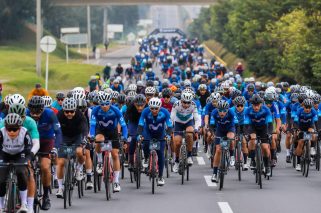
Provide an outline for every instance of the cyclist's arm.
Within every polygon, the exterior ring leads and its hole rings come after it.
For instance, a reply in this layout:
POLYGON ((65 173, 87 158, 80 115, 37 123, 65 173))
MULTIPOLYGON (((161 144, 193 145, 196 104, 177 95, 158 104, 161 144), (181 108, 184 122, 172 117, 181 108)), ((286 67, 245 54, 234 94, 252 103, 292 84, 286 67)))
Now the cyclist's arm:
POLYGON ((197 107, 195 107, 193 112, 193 116, 195 121, 195 129, 199 130, 198 129, 200 128, 201 124, 201 117, 198 111, 197 107))
POLYGON ((56 115, 52 112, 51 119, 52 117, 53 126, 55 134, 55 147, 59 147, 59 144, 60 146, 62 140, 62 136, 61 127, 56 115))
POLYGON ((137 135, 141 135, 143 131, 143 129, 145 125, 145 116, 147 108, 145 109, 144 109, 141 115, 138 123, 137 134, 137 135))
POLYGON ((120 111, 121 110, 118 110, 115 106, 116 111, 119 121, 119 123, 122 129, 122 136, 125 138, 129 137, 128 136, 128 131, 126 123, 120 111))
POLYGON ((91 137, 94 137, 96 134, 96 117, 95 113, 97 110, 95 107, 92 111, 90 118, 90 123, 89 121, 90 125, 90 129, 89 133, 91 137))
POLYGON ((170 117, 170 116, 169 112, 165 109, 162 111, 165 113, 166 117, 166 122, 165 120, 167 128, 167 129, 166 131, 167 135, 171 135, 173 127, 173 123, 170 117))

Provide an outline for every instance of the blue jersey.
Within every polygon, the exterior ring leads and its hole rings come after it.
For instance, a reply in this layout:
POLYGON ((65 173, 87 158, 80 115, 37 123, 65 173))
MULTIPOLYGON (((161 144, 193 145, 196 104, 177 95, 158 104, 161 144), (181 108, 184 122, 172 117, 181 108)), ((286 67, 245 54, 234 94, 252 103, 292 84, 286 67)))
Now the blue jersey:
POLYGON ((297 102, 295 103, 290 105, 291 109, 291 118, 293 118, 294 119, 297 115, 298 109, 301 107, 299 102, 297 102))
MULTIPOLYGON (((38 121, 36 121, 39 134, 40 140, 45 139, 55 139, 55 147, 59 147, 59 145, 61 142, 62 138, 62 134, 60 124, 57 117, 54 112, 50 109, 48 108, 44 108, 44 110, 40 117, 38 121)), ((30 116, 30 112, 27 108, 27 116, 30 116)))
POLYGON ((233 128, 231 127, 235 127, 235 124, 239 122, 238 121, 234 113, 230 108, 224 118, 222 118, 220 117, 217 109, 216 109, 212 111, 211 116, 210 124, 216 126, 218 130, 227 130, 233 128))
POLYGON ((166 109, 162 107, 161 108, 157 116, 153 116, 151 111, 149 108, 145 108, 142 112, 141 116, 139 120, 139 124, 137 125, 144 127, 144 133, 146 133, 149 137, 147 138, 151 138, 162 139, 165 137, 165 133, 166 127, 168 128, 172 128, 173 126, 172 122, 170 118, 170 114, 167 109, 166 109))
POLYGON ((287 114, 286 107, 281 101, 277 101, 276 103, 278 106, 280 115, 281 121, 282 124, 286 124, 286 116, 287 114))
POLYGON ((244 107, 243 111, 241 112, 237 111, 236 107, 234 105, 231 109, 231 110, 235 115, 238 122, 238 125, 244 125, 245 119, 245 112, 247 108, 248 107, 244 107))
POLYGON ((263 105, 262 105, 261 109, 257 112, 255 112, 252 106, 246 109, 245 114, 245 119, 244 124, 248 124, 256 126, 263 126, 269 123, 272 123, 272 115, 270 110, 267 106, 263 105))
POLYGON ((306 130, 314 125, 314 122, 317 122, 318 118, 317 117, 317 111, 315 109, 311 109, 310 113, 306 113, 302 107, 300 107, 297 112, 296 117, 295 115, 294 121, 297 125, 298 124, 300 129, 306 131, 306 130))
POLYGON ((244 96, 247 101, 249 101, 251 97, 255 94, 257 93, 254 91, 251 96, 248 92, 249 91, 244 91, 242 95, 243 96, 244 96))
POLYGON ((120 93, 122 90, 123 92, 123 87, 120 83, 116 89, 114 85, 111 86, 111 89, 114 91, 116 91, 120 93))
POLYGON ((58 110, 58 111, 62 110, 62 106, 58 104, 58 101, 56 100, 52 103, 52 107, 58 110))
POLYGON ((91 114, 90 123, 90 135, 93 136, 96 134, 96 126, 103 131, 114 131, 117 127, 118 123, 121 125, 122 129, 122 133, 123 137, 127 138, 128 134, 127 127, 124 119, 122 115, 122 114, 118 108, 114 106, 110 106, 109 110, 105 112, 102 110, 100 106, 95 106, 97 107, 94 107, 91 114))
POLYGON ((274 101, 271 106, 272 107, 268 107, 270 110, 272 115, 272 119, 276 119, 280 118, 280 115, 278 106, 274 101))
POLYGON ((217 107, 213 106, 213 104, 211 103, 207 103, 204 110, 204 115, 211 115, 212 111, 217 107))

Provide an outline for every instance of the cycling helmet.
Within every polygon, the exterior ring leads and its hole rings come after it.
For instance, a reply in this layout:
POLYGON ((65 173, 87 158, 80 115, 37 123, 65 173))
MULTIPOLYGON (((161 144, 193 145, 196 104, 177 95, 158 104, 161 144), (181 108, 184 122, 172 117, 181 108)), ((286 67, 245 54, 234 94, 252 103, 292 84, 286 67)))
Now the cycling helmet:
POLYGON ((214 101, 219 101, 221 99, 221 95, 218 93, 213 92, 210 96, 213 102, 214 101))
POLYGON ((149 79, 146 83, 146 87, 153 87, 154 85, 154 81, 150 80, 149 79))
POLYGON ((266 92, 271 92, 275 93, 276 92, 276 88, 273 86, 268 87, 265 91, 266 92))
POLYGON ((60 92, 59 92, 57 93, 56 94, 56 99, 64 99, 65 97, 64 93, 60 92))
POLYGON ((255 88, 254 84, 250 83, 249 83, 247 87, 247 91, 252 90, 253 92, 255 88))
POLYGON ((136 91, 137 90, 137 86, 135 84, 131 84, 129 85, 127 90, 130 91, 136 91))
POLYGON ((21 104, 25 105, 26 102, 25 101, 24 97, 22 95, 18 94, 14 94, 10 96, 9 96, 8 100, 8 104, 10 105, 15 104, 21 104))
POLYGON ((200 84, 198 88, 198 90, 207 90, 207 88, 206 84, 200 84))
POLYGON ((191 93, 187 92, 184 91, 186 90, 184 90, 181 95, 181 99, 182 101, 191 102, 192 101, 194 97, 192 96, 195 96, 191 93))
POLYGON ((66 97, 68 98, 72 98, 73 96, 73 91, 71 89, 69 92, 68 90, 66 97))
POLYGON ((244 105, 246 102, 246 100, 244 96, 237 96, 233 101, 234 105, 244 105))
POLYGON ((314 104, 313 100, 308 98, 307 98, 303 101, 303 105, 306 107, 308 107, 312 108, 314 104))
POLYGON ((76 100, 77 108, 83 111, 87 109, 88 105, 87 106, 87 101, 84 99, 78 99, 76 100))
POLYGON ((319 104, 321 101, 321 96, 319 94, 315 94, 312 98, 312 99, 314 103, 315 104, 319 104))
POLYGON ((52 103, 52 98, 49 96, 42 96, 43 100, 44 98, 44 103, 45 107, 51 107, 52 103))
POLYGON ((276 83, 275 87, 278 88, 282 89, 282 87, 283 87, 281 83, 276 83))
POLYGON ((108 88, 103 91, 106 93, 111 94, 113 91, 111 88, 108 88))
POLYGON ((229 109, 229 103, 228 102, 224 100, 220 100, 219 102, 218 100, 217 107, 219 109, 229 109))
POLYGON ((155 80, 154 82, 153 80, 153 85, 158 87, 159 85, 159 81, 155 80))
POLYGON ((5 105, 9 105, 8 101, 11 95, 12 94, 9 94, 5 96, 4 101, 5 105))
POLYGON ((13 104, 11 105, 10 106, 8 112, 9 113, 15 113, 21 116, 25 116, 26 114, 26 107, 24 105, 20 104, 13 104))
POLYGON ((97 92, 95 91, 93 91, 89 93, 88 92, 87 99, 89 102, 93 102, 95 96, 97 96, 97 92))
POLYGON ((214 92, 222 94, 224 93, 224 91, 223 87, 219 86, 215 88, 214 92))
POLYGON ((9 113, 5 118, 4 120, 5 126, 22 126, 23 122, 21 118, 18 114, 14 113, 9 113))
POLYGON ((217 79, 216 78, 212 78, 210 82, 211 82, 211 84, 215 85, 217 83, 217 79))
POLYGON ((306 86, 301 86, 300 89, 300 93, 305 93, 308 89, 308 87, 306 86))
POLYGON ((67 98, 63 100, 62 106, 63 110, 76 110, 77 108, 77 103, 75 99, 73 98, 67 98))
POLYGON ((229 82, 226 81, 222 83, 221 86, 223 89, 229 89, 230 85, 229 86, 229 82))
POLYGON ((155 88, 150 86, 151 87, 146 87, 145 92, 145 94, 150 94, 154 95, 156 93, 156 89, 155 88))
POLYGON ((305 92, 307 96, 307 98, 312 99, 314 95, 314 92, 312 90, 308 90, 305 92))
POLYGON ((118 99, 119 93, 120 92, 114 91, 111 93, 111 98, 114 99, 118 99))
POLYGON ((172 96, 173 93, 171 89, 165 88, 167 89, 163 89, 162 92, 162 97, 168 96, 172 96))
POLYGON ((297 93, 292 93, 290 97, 291 101, 298 101, 299 94, 297 93))
POLYGON ((99 101, 99 104, 105 103, 111 101, 111 94, 103 92, 99 92, 99 99, 98 97, 99 101))
POLYGON ((148 104, 150 108, 151 107, 152 109, 152 107, 159 108, 161 107, 162 103, 160 99, 158 98, 154 98, 150 99, 150 100, 148 104))
POLYGON ((76 100, 81 99, 85 99, 85 93, 81 92, 77 90, 78 91, 73 91, 73 96, 72 97, 76 100))
POLYGON ((28 107, 29 109, 42 110, 44 108, 45 104, 44 99, 40 96, 34 96, 29 100, 28 107))
POLYGON ((257 94, 263 99, 264 99, 265 93, 264 91, 259 91, 257 94))
MULTIPOLYGON (((230 92, 230 96, 233 100, 234 99, 237 97, 242 95, 242 92, 240 90, 236 89, 235 89, 230 92)), ((230 87, 233 88, 235 87, 230 87)))
POLYGON ((253 104, 259 104, 263 103, 263 99, 257 94, 254 94, 251 99, 250 102, 253 104))
POLYGON ((191 87, 191 81, 187 79, 185 80, 184 81, 184 87, 191 87))
POLYGON ((126 95, 122 94, 119 94, 118 99, 118 103, 120 104, 124 104, 126 99, 126 95))
POLYGON ((110 87, 111 86, 107 83, 104 83, 101 87, 102 90, 104 90, 110 87))
POLYGON ((132 102, 133 104, 133 102, 135 98, 134 96, 127 96, 126 99, 126 105, 129 106, 132 102))
POLYGON ((307 95, 304 93, 300 93, 298 97, 298 100, 300 104, 307 98, 307 95))
POLYGON ((165 82, 162 83, 162 88, 165 89, 163 88, 168 88, 169 87, 169 83, 165 82))
POLYGON ((142 105, 146 104, 146 97, 142 94, 137 95, 134 99, 134 103, 138 105, 142 105))
POLYGON ((137 86, 139 86, 143 87, 144 85, 142 81, 137 81, 137 86))
POLYGON ((131 96, 135 97, 137 94, 135 91, 129 91, 127 94, 127 96, 131 96))
POLYGON ((264 96, 264 100, 267 101, 274 101, 275 99, 275 94, 270 92, 266 92, 264 96))
POLYGON ((76 87, 72 90, 73 94, 76 93, 80 93, 85 94, 85 92, 84 88, 80 87, 76 87))

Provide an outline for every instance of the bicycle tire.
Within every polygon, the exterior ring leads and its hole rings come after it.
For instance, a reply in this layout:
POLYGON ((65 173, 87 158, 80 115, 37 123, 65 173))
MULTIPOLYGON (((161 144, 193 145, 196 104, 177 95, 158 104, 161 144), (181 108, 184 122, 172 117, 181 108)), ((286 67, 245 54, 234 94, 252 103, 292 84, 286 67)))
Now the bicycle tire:
POLYGON ((8 183, 7 192, 7 203, 6 208, 8 213, 13 213, 15 212, 16 204, 15 205, 16 200, 16 196, 15 183, 11 181, 8 183))
POLYGON ((306 157, 305 165, 306 163, 305 170, 306 168, 305 173, 305 177, 308 177, 310 164, 311 159, 310 150, 310 143, 306 143, 306 148, 305 152, 306 150, 305 159, 306 157))
POLYGON ((151 170, 150 176, 152 180, 152 194, 156 193, 155 192, 155 187, 156 171, 156 160, 155 151, 152 151, 151 156, 150 154, 151 165, 150 172, 151 170))
POLYGON ((315 158, 316 168, 317 171, 320 171, 320 155, 321 157, 320 148, 320 142, 321 141, 317 140, 316 145, 316 154, 315 158))
POLYGON ((165 166, 166 172, 166 176, 168 179, 170 175, 169 172, 169 165, 168 150, 168 146, 166 143, 165 148, 165 166))
POLYGON ((38 171, 35 171, 34 176, 35 176, 36 190, 34 201, 34 207, 33 205, 34 213, 39 213, 40 211, 41 206, 40 205, 40 200, 42 196, 42 189, 41 185, 42 187, 41 179, 40 175, 38 171))
POLYGON ((82 195, 81 192, 81 182, 83 181, 79 181, 77 180, 78 196, 81 200, 82 195))
POLYGON ((180 157, 179 168, 181 171, 181 184, 183 185, 184 183, 186 163, 187 160, 186 155, 186 145, 181 145, 180 152, 180 157))
POLYGON ((263 164, 262 160, 262 156, 261 147, 259 146, 257 146, 256 153, 256 165, 257 179, 257 183, 259 186, 261 190, 262 188, 262 162, 263 164))
POLYGON ((106 197, 107 201, 109 201, 111 197, 111 191, 110 170, 110 162, 109 155, 108 157, 106 153, 105 155, 104 165, 104 177, 105 189, 106 197))
POLYGON ((94 178, 93 176, 94 180, 94 185, 93 183, 94 187, 94 193, 97 193, 98 191, 98 174, 96 170, 97 164, 97 155, 95 151, 93 153, 93 172, 94 178))
POLYGON ((121 146, 119 150, 120 161, 121 171, 121 179, 124 179, 124 166, 125 158, 124 151, 122 143, 121 144, 120 142, 121 146))
POLYGON ((64 209, 67 209, 68 200, 69 190, 69 185, 68 180, 69 182, 68 174, 69 176, 68 172, 69 160, 65 160, 64 169, 64 188, 63 193, 64 205, 64 209))
POLYGON ((241 154, 242 156, 241 149, 241 143, 238 142, 237 147, 237 153, 236 151, 237 155, 237 162, 236 164, 238 168, 237 167, 238 171, 238 180, 241 181, 241 175, 242 165, 242 161, 241 154))
POLYGON ((142 161, 141 154, 141 149, 139 145, 137 145, 135 155, 135 172, 134 176, 135 174, 136 184, 136 188, 139 189, 140 187, 141 170, 142 161))
POLYGON ((225 168, 226 170, 225 165, 226 167, 225 156, 226 154, 224 150, 222 150, 221 159, 219 174, 219 190, 223 190, 222 189, 224 185, 224 178, 225 168))
POLYGON ((69 162, 69 182, 68 201, 70 207, 72 204, 73 191, 74 183, 74 174, 75 174, 73 165, 74 163, 72 159, 69 162))

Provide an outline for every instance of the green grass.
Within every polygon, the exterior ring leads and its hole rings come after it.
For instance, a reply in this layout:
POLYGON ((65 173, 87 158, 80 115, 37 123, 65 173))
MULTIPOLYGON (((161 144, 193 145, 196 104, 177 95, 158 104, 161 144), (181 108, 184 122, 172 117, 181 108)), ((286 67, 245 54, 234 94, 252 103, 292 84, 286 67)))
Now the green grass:
MULTIPOLYGON (((35 44, 25 41, 8 41, 0 43, 0 81, 3 82, 3 95, 15 93, 20 93, 25 96, 34 88, 35 83, 40 82, 45 88, 45 66, 46 54, 42 53, 42 76, 40 77, 36 76, 35 63, 36 54, 35 49, 35 44)), ((57 48, 49 57, 49 82, 48 87, 50 95, 54 96, 56 90, 67 90, 77 86, 87 86, 90 76, 96 73, 102 71, 102 67, 99 66, 83 64, 82 61, 86 59, 76 52, 70 51, 70 63, 66 65, 64 44, 58 43, 57 48)))

